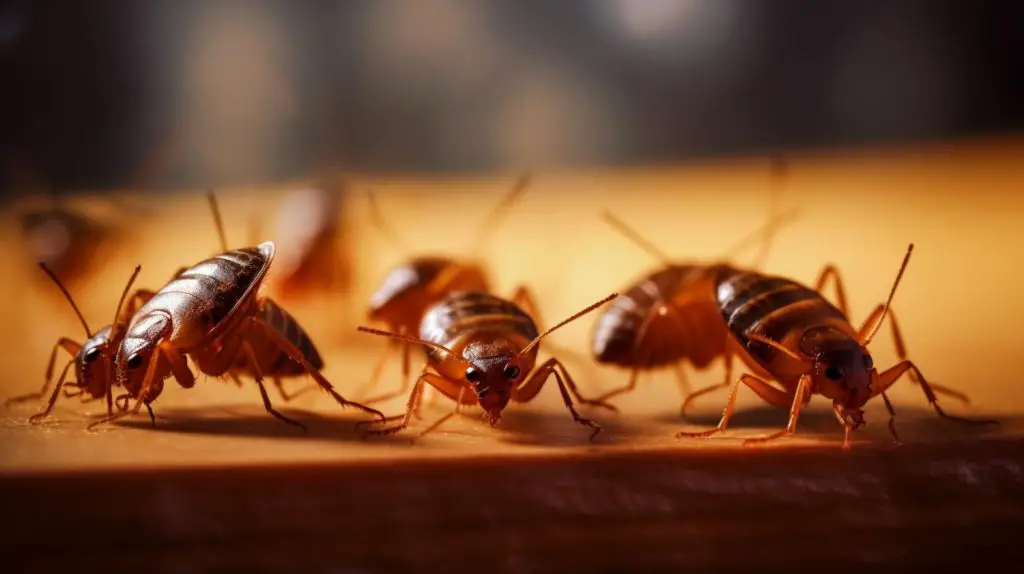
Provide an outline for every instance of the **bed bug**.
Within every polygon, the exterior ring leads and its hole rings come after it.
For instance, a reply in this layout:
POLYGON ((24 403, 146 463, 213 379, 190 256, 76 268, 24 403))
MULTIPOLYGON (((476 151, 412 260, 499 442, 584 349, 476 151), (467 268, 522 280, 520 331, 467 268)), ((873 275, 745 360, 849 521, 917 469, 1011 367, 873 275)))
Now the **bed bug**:
POLYGON ((343 249, 340 211, 346 187, 343 183, 330 182, 326 185, 296 189, 287 194, 276 211, 274 236, 278 243, 278 250, 274 281, 276 289, 282 299, 298 299, 322 291, 338 292, 346 290, 350 282, 350 261, 343 249))
POLYGON ((431 425, 421 435, 426 434, 459 412, 461 406, 480 404, 492 427, 496 425, 509 402, 528 402, 537 396, 550 376, 554 376, 564 403, 576 423, 592 429, 591 440, 601 431, 598 424, 579 415, 572 401, 594 403, 580 398, 575 382, 560 361, 553 357, 536 366, 540 341, 549 334, 617 297, 614 293, 578 312, 541 333, 530 315, 513 302, 487 293, 459 290, 429 308, 419 328, 419 338, 360 326, 360 331, 424 346, 427 362, 415 383, 403 415, 388 417, 387 421, 402 420, 398 425, 364 431, 374 435, 393 434, 408 427, 412 414, 419 408, 426 383, 456 402, 454 410, 431 425))
POLYGON ((43 262, 50 269, 70 283, 77 283, 91 267, 94 256, 105 242, 113 233, 113 228, 79 211, 63 207, 51 207, 29 211, 19 216, 19 224, 22 237, 26 244, 30 257, 34 260, 43 262))
POLYGON ((85 341, 80 343, 68 337, 60 337, 52 349, 45 374, 45 383, 40 391, 12 398, 5 402, 7 407, 12 404, 43 398, 53 380, 54 369, 59 350, 64 350, 71 357, 61 372, 44 410, 30 417, 30 422, 37 425, 52 411, 63 387, 66 397, 82 395, 95 399, 106 398, 108 415, 112 414, 112 357, 124 334, 128 321, 138 307, 150 296, 151 292, 139 290, 129 298, 128 294, 142 266, 137 266, 126 285, 118 302, 113 323, 95 332, 91 330, 69 291, 45 262, 39 262, 39 266, 61 291, 79 319, 86 333, 85 341), (64 382, 72 366, 74 366, 75 381, 64 382), (67 388, 77 389, 78 393, 68 393, 67 388), (129 303, 125 308, 126 298, 129 303), (122 314, 122 307, 127 311, 122 314))
MULTIPOLYGON (((631 284, 616 301, 598 315, 593 332, 591 350, 597 363, 629 369, 630 375, 627 384, 604 393, 594 400, 603 401, 633 391, 642 372, 672 366, 675 370, 683 400, 681 411, 685 414, 691 390, 683 367, 688 361, 696 370, 705 370, 716 358, 725 356, 727 336, 714 296, 714 279, 720 273, 734 268, 728 261, 731 254, 762 238, 761 250, 751 268, 759 267, 768 253, 773 235, 785 220, 796 215, 792 212, 769 218, 766 225, 741 240, 716 262, 685 262, 675 261, 628 225, 606 211, 602 217, 619 233, 659 261, 661 265, 631 284)), ((772 215, 778 185, 785 175, 785 164, 777 158, 772 161, 772 215)))
MULTIPOLYGON (((59 339, 51 353, 46 372, 44 385, 41 391, 8 399, 7 405, 40 398, 45 394, 52 380, 58 349, 63 349, 73 357, 63 371, 44 411, 30 418, 33 424, 38 423, 52 411, 62 387, 72 387, 78 389, 78 393, 64 395, 71 397, 80 395, 97 399, 105 396, 107 400, 108 415, 112 414, 113 357, 124 335, 125 330, 134 313, 155 294, 152 290, 138 289, 129 297, 130 289, 142 268, 138 265, 121 294, 113 323, 93 333, 66 287, 46 262, 42 261, 38 265, 58 287, 75 312, 86 332, 86 342, 80 343, 66 337, 59 339), (75 367, 76 382, 63 383, 72 363, 75 367)), ((207 195, 217 232, 222 246, 226 245, 223 227, 215 197, 211 191, 207 195)), ((122 398, 117 404, 122 411, 127 407, 127 401, 122 398)), ((175 272, 174 278, 185 272, 184 267, 175 272)))
MULTIPOLYGON (((747 439, 745 445, 760 444, 795 432, 801 409, 816 393, 833 401, 833 413, 845 430, 843 448, 849 448, 851 433, 864 423, 862 407, 871 399, 881 395, 890 414, 889 427, 895 440, 899 441, 894 422, 896 413, 885 393, 904 373, 922 389, 932 409, 945 419, 968 424, 998 424, 998 421, 967 418, 947 414, 937 402, 937 393, 966 399, 961 393, 928 382, 915 364, 908 359, 901 335, 890 306, 913 250, 913 243, 907 251, 886 302, 875 309, 857 330, 848 321, 844 290, 835 267, 826 266, 813 290, 791 280, 747 271, 726 270, 715 277, 716 301, 729 334, 730 345, 726 357, 728 366, 737 355, 754 374, 744 374, 733 383, 722 417, 716 428, 699 432, 682 432, 677 436, 708 437, 725 429, 732 415, 740 383, 748 386, 763 400, 772 405, 790 410, 788 425, 782 430, 765 436, 747 439), (900 362, 886 370, 877 371, 867 347, 888 316, 900 362), (830 277, 835 280, 838 294, 838 308, 820 294, 830 277)), ((698 392, 693 396, 729 386, 727 380, 698 392)))
POLYGON ((240 355, 244 357, 259 388, 265 409, 279 420, 305 430, 305 426, 278 412, 272 405, 263 382, 262 362, 256 355, 257 346, 263 352, 274 349, 296 362, 328 393, 342 406, 350 406, 383 418, 383 414, 372 408, 344 399, 311 361, 318 357, 302 331, 283 333, 267 319, 268 299, 259 295, 259 289, 274 258, 275 243, 268 241, 257 246, 231 250, 203 261, 186 270, 153 295, 135 314, 118 349, 115 361, 117 382, 125 388, 127 398, 135 401, 134 407, 93 423, 90 427, 138 412, 143 404, 149 405, 161 394, 164 379, 172 376, 184 389, 194 386, 195 378, 186 361, 188 355, 203 374, 220 377, 238 365, 240 355))
MULTIPOLYGON (((368 321, 384 325, 389 331, 402 335, 416 333, 428 308, 455 291, 490 291, 491 283, 487 269, 478 259, 479 251, 508 209, 526 191, 532 180, 530 174, 522 174, 499 203, 482 221, 473 244, 472 257, 467 259, 428 255, 414 257, 390 270, 381 284, 371 297, 368 308, 368 321)), ((391 354, 401 346, 402 352, 402 385, 399 390, 366 400, 369 404, 386 400, 405 393, 408 389, 412 345, 402 344, 402 339, 391 339, 361 392, 367 392, 377 384, 383 368, 391 354)), ((370 193, 371 221, 383 234, 402 246, 397 235, 384 220, 374 196, 370 193)))

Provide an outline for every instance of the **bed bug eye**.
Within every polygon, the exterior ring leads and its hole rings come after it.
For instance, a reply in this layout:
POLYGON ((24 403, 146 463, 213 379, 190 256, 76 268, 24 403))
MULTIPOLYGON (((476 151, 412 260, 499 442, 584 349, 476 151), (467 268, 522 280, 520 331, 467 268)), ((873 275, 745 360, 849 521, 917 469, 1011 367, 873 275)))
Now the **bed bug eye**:
POLYGON ((472 382, 478 382, 482 379, 483 375, 482 371, 474 367, 470 367, 466 369, 465 376, 466 380, 472 382))
POLYGON ((509 365, 505 367, 504 372, 505 377, 512 379, 516 378, 520 375, 521 369, 516 365, 509 365))
POLYGON ((871 356, 865 354, 863 357, 864 366, 868 369, 869 369, 873 368, 873 360, 871 356))
POLYGON ((833 366, 828 366, 824 371, 824 375, 829 379, 833 381, 837 381, 843 378, 843 373, 841 369, 837 367, 833 366))
POLYGON ((125 363, 127 368, 133 370, 138 368, 142 366, 144 359, 141 354, 134 354, 129 357, 125 363))
POLYGON ((101 350, 97 347, 93 347, 84 354, 83 359, 85 363, 91 363, 98 359, 101 354, 101 350))

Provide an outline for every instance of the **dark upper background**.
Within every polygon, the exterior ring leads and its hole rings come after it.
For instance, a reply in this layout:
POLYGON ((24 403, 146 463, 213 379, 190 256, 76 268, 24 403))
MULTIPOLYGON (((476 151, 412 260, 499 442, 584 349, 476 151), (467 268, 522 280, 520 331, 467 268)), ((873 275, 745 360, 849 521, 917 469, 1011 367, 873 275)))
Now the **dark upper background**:
POLYGON ((96 0, 89 2, 0 1, 0 184, 3 190, 38 188, 187 187, 265 182, 304 177, 330 167, 372 172, 475 172, 572 165, 645 163, 718 155, 940 139, 1024 129, 1024 3, 935 0, 872 2, 809 0, 586 0, 547 2, 449 0, 310 2, 146 0, 96 0))

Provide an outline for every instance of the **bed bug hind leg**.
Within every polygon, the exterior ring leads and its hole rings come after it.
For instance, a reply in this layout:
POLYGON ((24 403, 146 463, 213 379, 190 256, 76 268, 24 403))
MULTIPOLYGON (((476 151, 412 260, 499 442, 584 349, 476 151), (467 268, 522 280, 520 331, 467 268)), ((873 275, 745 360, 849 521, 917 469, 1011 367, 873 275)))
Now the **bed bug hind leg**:
MULTIPOLYGON (((579 398, 574 383, 564 368, 556 359, 552 358, 541 365, 521 384, 513 390, 512 399, 517 402, 523 403, 528 402, 536 397, 550 376, 554 374, 564 405, 571 414, 575 422, 592 429, 589 440, 593 440, 601 430, 601 426, 589 419, 582 417, 574 407, 571 395, 575 395, 579 402, 579 398)), ((607 408, 614 408, 609 405, 601 405, 607 408)), ((591 402, 590 404, 601 404, 591 402)))
POLYGON ((265 410, 279 420, 285 423, 301 429, 304 434, 308 434, 308 428, 302 423, 286 416, 275 409, 272 404, 270 398, 263 381, 263 374, 259 366, 256 355, 249 341, 243 340, 241 344, 243 351, 249 360, 253 370, 254 378, 258 386, 265 410))
POLYGON ((66 351, 70 356, 74 360, 81 349, 81 344, 69 338, 60 338, 55 344, 51 352, 46 371, 44 384, 39 391, 9 398, 4 402, 5 408, 15 404, 32 400, 38 400, 44 396, 53 380, 54 370, 58 351, 62 349, 66 351))
POLYGON ((684 398, 681 408, 681 416, 685 418, 690 404, 699 397, 728 387, 733 384, 732 379, 734 354, 727 351, 723 357, 724 375, 722 382, 705 387, 689 393, 684 398))
POLYGON ((358 402, 348 400, 338 394, 331 383, 305 359, 301 351, 271 326, 261 319, 256 317, 248 317, 242 331, 249 328, 257 328, 262 329, 268 339, 292 360, 300 364, 321 388, 330 395, 342 406, 349 406, 375 416, 383 420, 386 416, 378 410, 358 402))
POLYGON ((310 384, 303 387, 296 391, 289 393, 285 388, 283 382, 279 376, 273 376, 272 382, 276 390, 283 401, 289 402, 319 387, 315 384, 310 384))

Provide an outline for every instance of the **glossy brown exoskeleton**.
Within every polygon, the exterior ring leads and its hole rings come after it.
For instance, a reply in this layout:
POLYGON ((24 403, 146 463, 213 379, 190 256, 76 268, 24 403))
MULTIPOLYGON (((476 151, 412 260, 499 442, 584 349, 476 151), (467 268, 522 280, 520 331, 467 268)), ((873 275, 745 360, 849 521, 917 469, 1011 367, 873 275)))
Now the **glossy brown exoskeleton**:
POLYGON ((419 328, 419 338, 360 326, 361 331, 424 346, 428 359, 411 392, 405 413, 387 420, 402 420, 398 425, 366 431, 371 434, 391 434, 406 428, 421 402, 424 388, 428 384, 455 401, 455 410, 430 426, 423 434, 429 432, 458 412, 461 406, 480 404, 493 427, 509 402, 528 402, 538 394, 549 377, 554 375, 565 405, 576 422, 593 429, 591 439, 600 431, 599 425, 579 415, 571 401, 596 403, 580 399, 573 380, 563 365, 554 357, 536 366, 539 343, 548 334, 615 298, 618 294, 612 294, 541 333, 530 315, 513 302, 482 292, 460 291, 451 294, 428 309, 419 328))
MULTIPOLYGON (((627 384, 604 393, 594 400, 603 401, 634 390, 641 373, 669 366, 674 366, 684 400, 682 410, 684 414, 689 403, 690 389, 683 367, 688 362, 694 369, 704 370, 716 359, 725 355, 727 336, 715 299, 715 278, 724 270, 734 269, 726 256, 718 262, 682 262, 673 260, 652 243, 607 211, 603 218, 620 233, 660 261, 661 265, 621 291, 623 295, 598 315, 593 332, 591 350, 597 363, 629 369, 630 377, 627 384)), ((772 238, 777 229, 792 213, 775 216, 772 208, 768 223, 726 252, 730 254, 758 239, 762 239, 762 248, 751 268, 759 267, 768 253, 772 238)), ((778 158, 772 164, 772 202, 784 176, 785 166, 778 158)))
POLYGON ((725 361, 729 367, 737 355, 754 374, 745 374, 732 383, 728 380, 698 392, 694 395, 733 385, 719 425, 708 431, 678 433, 682 436, 708 437, 725 429, 731 417, 740 383, 750 387, 762 400, 791 412, 786 429, 766 436, 749 439, 743 444, 762 443, 794 432, 802 408, 815 393, 832 400, 835 417, 845 429, 844 448, 848 448, 852 432, 864 423, 862 407, 873 398, 881 395, 890 413, 890 430, 898 442, 894 424, 895 411, 885 393, 905 372, 922 389, 933 409, 946 419, 973 424, 991 424, 997 421, 969 419, 946 414, 938 404, 936 392, 967 400, 961 393, 928 382, 914 363, 906 359, 906 351, 890 305, 913 249, 910 245, 886 302, 873 311, 858 330, 848 320, 845 295, 835 267, 826 266, 813 290, 787 278, 768 276, 750 271, 723 270, 715 279, 716 302, 730 337, 725 361), (875 368, 868 345, 888 315, 900 362, 883 372, 875 368), (823 299, 821 291, 830 277, 836 280, 838 307, 823 299))
POLYGON ((267 363, 256 356, 256 347, 268 345, 297 363, 342 406, 351 406, 383 418, 379 411, 343 398, 311 362, 312 352, 283 334, 267 319, 265 299, 259 295, 259 289, 273 260, 275 248, 272 241, 254 247, 232 250, 203 261, 186 270, 157 292, 135 314, 119 347, 115 361, 117 380, 135 403, 132 409, 111 416, 90 426, 109 421, 139 410, 143 404, 149 405, 160 395, 165 377, 173 376, 182 387, 191 388, 196 379, 184 359, 189 355, 202 373, 220 377, 239 364, 241 355, 252 369, 267 411, 282 421, 306 429, 303 425, 284 416, 273 408, 263 382, 263 374, 259 367, 267 363))

